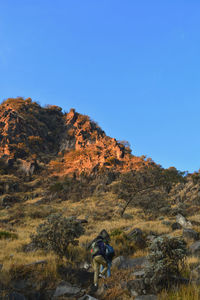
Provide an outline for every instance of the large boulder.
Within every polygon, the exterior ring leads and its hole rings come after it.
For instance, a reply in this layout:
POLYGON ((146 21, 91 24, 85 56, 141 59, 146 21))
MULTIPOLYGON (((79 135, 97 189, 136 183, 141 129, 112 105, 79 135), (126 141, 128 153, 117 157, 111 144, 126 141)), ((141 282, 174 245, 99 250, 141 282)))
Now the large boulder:
POLYGON ((189 247, 191 254, 195 255, 199 255, 200 253, 200 240, 195 242, 189 247))
POLYGON ((184 228, 183 231, 183 237, 184 237, 195 240, 196 242, 199 238, 199 233, 196 231, 190 228, 184 228))
POLYGON ((68 282, 61 282, 58 287, 57 287, 55 292, 53 296, 54 298, 62 296, 76 296, 80 293, 81 289, 80 287, 74 286, 68 282))
POLYGON ((136 296, 146 294, 146 291, 144 281, 143 279, 134 279, 136 280, 131 280, 127 282, 127 288, 131 295, 132 296, 136 296))
POLYGON ((139 268, 141 268, 147 265, 147 258, 146 256, 142 257, 134 258, 127 258, 123 256, 118 256, 120 257, 116 257, 111 264, 119 269, 139 268))
POLYGON ((179 213, 176 217, 176 222, 180 224, 183 228, 191 228, 192 226, 191 222, 187 220, 186 219, 185 217, 180 214, 179 213))
POLYGON ((127 259, 123 256, 119 256, 115 258, 114 258, 112 262, 112 266, 119 268, 120 268, 120 267, 126 260, 127 259))
POLYGON ((136 228, 134 229, 130 232, 127 235, 130 240, 134 241, 135 245, 140 248, 142 248, 146 246, 146 244, 142 230, 140 228, 136 228))

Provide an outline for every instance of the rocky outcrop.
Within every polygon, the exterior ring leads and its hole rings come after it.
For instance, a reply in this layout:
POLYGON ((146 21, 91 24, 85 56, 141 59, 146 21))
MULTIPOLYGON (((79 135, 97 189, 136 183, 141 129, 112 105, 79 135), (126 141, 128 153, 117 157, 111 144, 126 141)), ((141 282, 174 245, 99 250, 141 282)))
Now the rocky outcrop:
POLYGON ((35 102, 34 102, 29 98, 25 100, 21 98, 12 99, 12 98, 3 102, 0 106, 0 156, 8 159, 13 158, 22 158, 24 159, 34 154, 37 157, 41 157, 42 155, 54 153, 54 154, 58 152, 58 142, 64 127, 64 122, 62 117, 61 108, 54 106, 43 108, 35 102))
POLYGON ((0 158, 3 158, 12 169, 17 159, 20 170, 24 171, 25 175, 32 175, 36 170, 36 166, 37 160, 46 164, 51 161, 49 166, 51 171, 57 175, 58 173, 67 174, 94 173, 100 170, 111 169, 118 172, 131 170, 154 164, 152 161, 146 161, 145 159, 131 155, 131 151, 129 145, 125 142, 120 142, 106 135, 96 122, 92 121, 88 116, 77 113, 74 108, 68 113, 63 114, 61 108, 53 105, 44 107, 41 106, 29 98, 25 100, 22 98, 9 98, 0 105, 0 158))
POLYGON ((64 115, 65 125, 65 131, 62 137, 60 145, 60 152, 64 154, 60 160, 59 167, 63 174, 76 173, 95 173, 101 170, 110 169, 116 171, 126 171, 143 167, 150 164, 150 163, 141 158, 131 155, 130 148, 113 138, 107 136, 103 130, 93 121, 88 116, 79 114, 72 108, 70 112, 64 115))

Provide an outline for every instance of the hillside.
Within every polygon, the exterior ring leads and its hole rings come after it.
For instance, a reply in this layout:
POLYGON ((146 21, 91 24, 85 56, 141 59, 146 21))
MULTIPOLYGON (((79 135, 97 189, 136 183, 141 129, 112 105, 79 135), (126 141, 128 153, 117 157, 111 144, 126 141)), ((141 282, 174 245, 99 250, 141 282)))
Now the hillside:
MULTIPOLYGON (((142 282, 141 276, 137 277, 134 272, 145 268, 142 264, 134 264, 139 261, 146 261, 152 241, 157 238, 162 240, 169 237, 183 238, 187 245, 188 253, 185 259, 186 265, 179 275, 180 282, 189 282, 189 278, 194 278, 190 286, 180 285, 178 290, 163 284, 160 289, 157 281, 155 288, 145 290, 145 293, 157 294, 153 299, 170 299, 196 300, 199 295, 198 276, 193 274, 194 268, 200 266, 200 261, 196 254, 200 250, 191 250, 193 242, 200 243, 200 173, 188 174, 180 172, 173 167, 165 169, 144 156, 138 157, 133 154, 127 142, 122 142, 110 137, 88 116, 80 114, 73 109, 64 114, 59 106, 50 106, 42 107, 31 99, 11 98, 2 102, 0 106, 0 268, 0 299, 79 299, 86 300, 84 294, 89 293, 93 277, 92 268, 85 269, 82 265, 92 263, 88 245, 95 236, 104 228, 109 232, 116 254, 116 264, 113 264, 111 279, 100 280, 100 287, 97 293, 92 295, 97 299, 113 300, 136 299, 136 294, 144 294, 144 287, 141 291, 137 284, 142 282), (38 226, 57 216, 67 218, 68 222, 75 220, 84 227, 84 233, 78 238, 79 246, 72 244, 68 247, 64 244, 70 256, 60 259, 52 249, 43 248, 33 243, 32 236, 42 229, 38 226), (55 298, 57 288, 62 289, 62 283, 69 287, 72 294, 55 298), (72 288, 76 287, 77 294, 72 293, 72 288)), ((161 270, 163 277, 165 272, 161 270)))

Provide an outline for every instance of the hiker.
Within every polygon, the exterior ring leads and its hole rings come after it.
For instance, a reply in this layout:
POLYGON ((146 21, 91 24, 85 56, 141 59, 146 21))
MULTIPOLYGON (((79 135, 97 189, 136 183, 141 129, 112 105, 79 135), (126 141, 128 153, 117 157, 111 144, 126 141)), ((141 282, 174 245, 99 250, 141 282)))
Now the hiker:
MULTIPOLYGON (((115 254, 113 247, 111 245, 110 246, 108 241, 107 240, 105 245, 106 249, 106 255, 108 268, 107 271, 107 277, 110 277, 111 275, 111 271, 112 261, 115 254)), ((101 276, 101 275, 103 271, 104 268, 103 265, 101 265, 100 270, 100 278, 101 276)))
POLYGON ((109 236, 106 230, 102 230, 98 236, 92 241, 91 248, 91 252, 93 261, 92 262, 94 270, 94 289, 96 290, 98 287, 98 280, 100 268, 101 264, 103 266, 103 270, 101 274, 100 273, 101 277, 105 278, 105 274, 107 273, 108 267, 108 263, 106 255, 106 249, 105 242, 107 237, 107 240, 109 236))

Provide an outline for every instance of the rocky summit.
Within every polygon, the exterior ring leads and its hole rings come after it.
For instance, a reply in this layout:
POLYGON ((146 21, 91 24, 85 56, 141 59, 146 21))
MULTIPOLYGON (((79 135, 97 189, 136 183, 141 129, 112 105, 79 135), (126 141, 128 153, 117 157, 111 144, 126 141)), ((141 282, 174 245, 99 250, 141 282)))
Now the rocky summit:
POLYGON ((88 116, 79 113, 73 108, 66 112, 56 105, 41 106, 30 98, 26 99, 20 97, 5 99, 0 106, 0 299, 45 299, 79 299, 116 300, 139 299, 177 299, 192 300, 199 299, 200 265, 199 255, 200 249, 200 172, 190 173, 178 171, 174 166, 166 169, 144 156, 138 157, 133 154, 127 141, 119 141, 109 136, 88 116), (94 274, 90 249, 93 240, 104 229, 109 235, 111 244, 115 251, 110 278, 100 277, 98 287, 94 289, 93 282, 94 274))
POLYGON ((121 171, 126 171, 139 168, 152 163, 131 154, 131 150, 127 142, 120 142, 113 138, 107 136, 97 123, 91 120, 88 116, 80 114, 73 109, 67 113, 63 113, 60 107, 53 105, 41 106, 29 98, 25 100, 21 98, 9 98, 2 103, 0 107, 0 157, 10 164, 20 159, 24 160, 28 162, 36 160, 47 164, 63 173, 67 174, 75 172, 79 174, 82 172, 92 173, 104 169, 111 169, 121 171))

